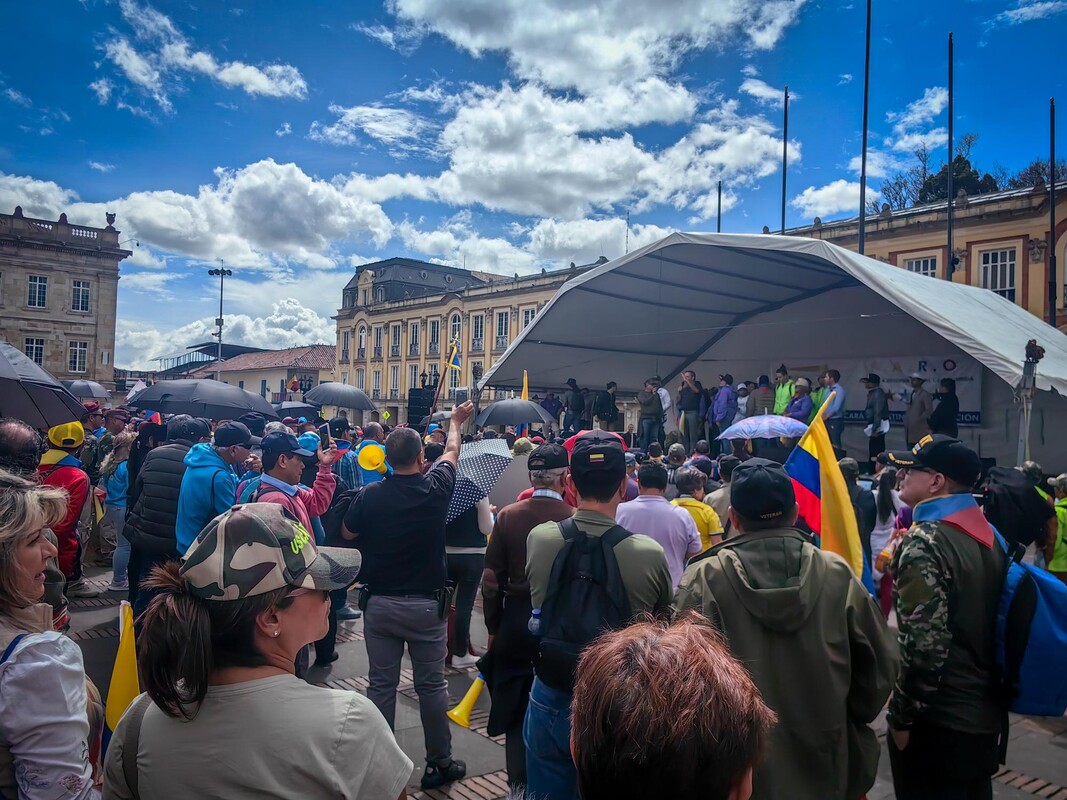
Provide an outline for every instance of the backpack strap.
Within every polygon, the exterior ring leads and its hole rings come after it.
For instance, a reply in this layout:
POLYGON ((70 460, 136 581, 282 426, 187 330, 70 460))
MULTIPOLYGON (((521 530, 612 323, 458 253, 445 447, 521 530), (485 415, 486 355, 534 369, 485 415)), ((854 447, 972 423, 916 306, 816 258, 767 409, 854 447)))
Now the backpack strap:
POLYGON ((619 525, 615 525, 599 537, 602 541, 613 549, 622 541, 632 535, 632 533, 619 525))
POLYGON ((9 644, 0 657, 0 664, 7 662, 7 661, 17 646, 28 634, 26 633, 21 633, 14 637, 9 644))
POLYGON ((148 695, 144 694, 135 701, 127 712, 129 717, 122 740, 122 768, 125 781, 134 798, 139 798, 138 783, 137 759, 140 733, 144 716, 151 701, 148 695))

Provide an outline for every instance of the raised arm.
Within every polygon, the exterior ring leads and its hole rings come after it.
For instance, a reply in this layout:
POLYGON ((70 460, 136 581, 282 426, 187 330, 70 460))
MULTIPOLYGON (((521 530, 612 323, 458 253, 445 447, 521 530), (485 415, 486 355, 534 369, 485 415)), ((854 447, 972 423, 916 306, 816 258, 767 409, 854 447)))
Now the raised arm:
POLYGON ((466 421, 470 419, 473 414, 473 404, 469 401, 458 406, 454 406, 452 410, 449 430, 445 446, 445 451, 440 460, 450 462, 454 467, 457 466, 462 440, 462 427, 466 421))

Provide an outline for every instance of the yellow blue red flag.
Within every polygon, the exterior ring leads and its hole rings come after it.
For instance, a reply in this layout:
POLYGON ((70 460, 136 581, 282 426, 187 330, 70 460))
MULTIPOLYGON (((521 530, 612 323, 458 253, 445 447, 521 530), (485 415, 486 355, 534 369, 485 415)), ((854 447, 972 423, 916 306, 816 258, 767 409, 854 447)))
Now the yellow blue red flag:
POLYGON ((119 643, 107 696, 105 712, 104 752, 112 733, 116 728, 122 716, 130 705, 141 693, 137 669, 134 619, 132 607, 127 601, 122 601, 119 608, 120 632, 119 643))
POLYGON ((461 360, 458 351, 458 343, 453 342, 450 356, 447 367, 451 369, 460 370, 461 368, 461 360))
POLYGON ((838 554, 849 563, 857 577, 864 578, 865 560, 855 515, 848 490, 826 428, 822 411, 831 399, 828 397, 785 463, 784 468, 792 480, 800 514, 820 540, 821 548, 838 554))

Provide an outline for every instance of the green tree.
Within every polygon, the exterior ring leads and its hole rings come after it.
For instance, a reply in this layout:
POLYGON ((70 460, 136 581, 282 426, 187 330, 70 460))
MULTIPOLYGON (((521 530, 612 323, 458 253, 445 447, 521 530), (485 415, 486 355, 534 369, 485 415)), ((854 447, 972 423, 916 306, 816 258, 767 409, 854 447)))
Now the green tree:
MULTIPOLYGON (((965 191, 967 195, 972 196, 996 191, 1000 188, 995 178, 989 173, 980 174, 973 166, 965 154, 961 152, 953 160, 953 174, 954 192, 965 191)), ((928 176, 918 191, 916 203, 923 204, 946 200, 948 187, 948 165, 944 164, 936 173, 928 176)))

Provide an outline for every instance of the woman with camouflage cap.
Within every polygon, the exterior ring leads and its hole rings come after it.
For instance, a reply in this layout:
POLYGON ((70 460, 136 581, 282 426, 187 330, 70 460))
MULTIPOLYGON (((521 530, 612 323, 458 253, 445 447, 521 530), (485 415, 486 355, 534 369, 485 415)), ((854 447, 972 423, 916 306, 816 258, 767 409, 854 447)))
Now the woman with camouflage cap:
POLYGON ((235 800, 268 797, 332 798, 403 798, 413 764, 401 751, 380 712, 361 694, 313 686, 295 677, 294 662, 299 650, 327 634, 330 591, 346 588, 356 579, 361 560, 358 550, 315 547, 312 534, 278 504, 239 505, 212 520, 192 544, 181 563, 172 561, 153 570, 146 584, 156 592, 140 622, 139 666, 146 692, 127 711, 114 734, 107 754, 104 797, 167 800, 190 797, 235 800))

